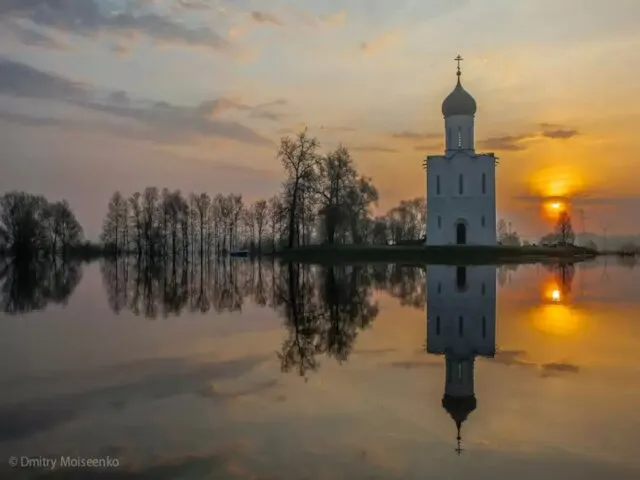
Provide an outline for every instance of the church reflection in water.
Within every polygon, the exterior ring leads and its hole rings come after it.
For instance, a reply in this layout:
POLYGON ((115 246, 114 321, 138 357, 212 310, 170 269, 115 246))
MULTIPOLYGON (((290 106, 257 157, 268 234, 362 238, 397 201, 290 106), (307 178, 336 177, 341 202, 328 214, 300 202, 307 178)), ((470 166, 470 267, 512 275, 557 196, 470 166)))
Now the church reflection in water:
POLYGON ((490 266, 428 266, 427 271, 427 336, 426 349, 429 354, 444 355, 446 368, 444 391, 442 406, 455 422, 457 433, 457 454, 461 452, 461 434, 462 424, 477 407, 474 384, 474 368, 476 356, 493 358, 496 350, 496 266, 490 266))

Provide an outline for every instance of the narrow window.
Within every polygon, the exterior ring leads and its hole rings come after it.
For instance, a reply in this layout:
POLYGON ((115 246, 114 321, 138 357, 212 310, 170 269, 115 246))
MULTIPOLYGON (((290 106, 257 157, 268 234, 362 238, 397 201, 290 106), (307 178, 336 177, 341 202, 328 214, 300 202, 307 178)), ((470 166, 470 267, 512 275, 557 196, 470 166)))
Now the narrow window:
POLYGON ((458 291, 462 291, 465 290, 467 281, 467 274, 466 267, 457 267, 456 270, 456 284, 458 291))
POLYGON ((462 380, 462 376, 463 372, 462 364, 460 362, 458 365, 457 371, 458 369, 458 380, 462 380))
POLYGON ((484 227, 485 227, 486 223, 485 218, 485 216, 482 216, 481 219, 481 226, 484 227))
POLYGON ((458 147, 459 149, 462 148, 462 131, 461 127, 458 127, 458 147))
POLYGON ((436 319, 436 335, 440 335, 440 316, 437 316, 436 319))
POLYGON ((459 176, 459 194, 462 195, 464 194, 464 183, 463 176, 461 173, 459 176))
POLYGON ((436 176, 436 194, 439 195, 440 195, 441 191, 440 184, 440 175, 436 176))
POLYGON ((439 282, 437 287, 437 291, 439 295, 440 294, 442 289, 442 285, 441 282, 439 282))
POLYGON ((486 318, 484 315, 482 318, 482 337, 485 338, 486 338, 486 318))
POLYGON ((463 337, 464 331, 464 327, 463 318, 461 315, 458 320, 458 329, 459 337, 463 337))
POLYGON ((481 294, 484 295, 485 295, 486 291, 486 287, 484 281, 481 286, 481 294))
POLYGON ((440 229, 442 225, 441 216, 438 216, 437 225, 438 223, 438 228, 440 229))
POLYGON ((486 175, 484 172, 482 175, 482 194, 486 194, 486 175))

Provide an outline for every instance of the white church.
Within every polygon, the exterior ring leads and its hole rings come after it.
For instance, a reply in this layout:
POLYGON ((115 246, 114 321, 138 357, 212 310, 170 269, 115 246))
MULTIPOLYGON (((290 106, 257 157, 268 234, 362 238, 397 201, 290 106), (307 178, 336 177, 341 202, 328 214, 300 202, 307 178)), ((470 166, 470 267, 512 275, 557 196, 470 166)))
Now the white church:
POLYGON ((427 334, 426 349, 429 354, 444 355, 445 361, 445 382, 442 406, 456 423, 458 446, 456 450, 460 454, 461 432, 462 424, 477 407, 474 382, 475 378, 475 360, 477 356, 492 358, 496 351, 496 266, 484 266, 462 267, 429 265, 427 273, 427 334))
POLYGON ((445 129, 445 155, 429 155, 425 160, 427 189, 427 226, 426 245, 496 245, 496 156, 492 153, 476 153, 474 143, 474 124, 477 107, 475 99, 462 87, 460 63, 462 59, 458 54, 457 84, 441 105, 445 129))

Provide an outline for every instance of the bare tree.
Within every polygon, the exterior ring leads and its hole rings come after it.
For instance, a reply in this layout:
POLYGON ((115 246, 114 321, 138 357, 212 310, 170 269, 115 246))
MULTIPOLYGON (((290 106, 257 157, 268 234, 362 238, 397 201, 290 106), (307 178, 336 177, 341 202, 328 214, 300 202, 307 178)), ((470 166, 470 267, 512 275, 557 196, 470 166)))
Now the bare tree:
POLYGON ((319 147, 317 139, 308 137, 306 128, 293 139, 282 137, 278 157, 282 163, 288 177, 285 183, 288 219, 288 247, 292 248, 299 237, 299 226, 300 206, 303 201, 302 194, 305 182, 309 183, 313 179, 318 161, 317 151, 319 147))
POLYGON ((573 244, 575 238, 575 234, 572 225, 570 215, 566 212, 561 212, 558 219, 555 230, 559 243, 563 245, 573 244))
POLYGON ((117 254, 128 248, 129 224, 128 215, 129 217, 129 208, 130 202, 124 199, 120 192, 116 191, 112 196, 108 204, 107 210, 107 214, 104 220, 101 236, 101 240, 107 247, 112 249, 117 254))
POLYGON ((255 223, 257 230, 258 252, 262 252, 262 244, 264 228, 269 214, 269 209, 267 201, 261 199, 256 202, 253 208, 255 215, 255 223))

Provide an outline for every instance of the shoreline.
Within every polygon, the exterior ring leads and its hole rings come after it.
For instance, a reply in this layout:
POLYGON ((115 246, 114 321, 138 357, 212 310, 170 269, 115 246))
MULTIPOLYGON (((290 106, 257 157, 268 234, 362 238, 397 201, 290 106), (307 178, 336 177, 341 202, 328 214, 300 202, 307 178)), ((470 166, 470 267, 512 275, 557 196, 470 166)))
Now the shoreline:
POLYGON ((305 263, 359 263, 363 262, 378 263, 429 264, 454 265, 490 265, 512 263, 555 263, 559 262, 574 263, 597 259, 598 252, 582 247, 531 247, 497 246, 413 246, 338 245, 317 245, 294 248, 272 254, 281 261, 305 263))

